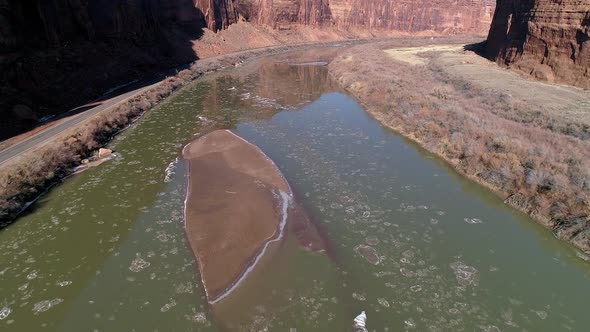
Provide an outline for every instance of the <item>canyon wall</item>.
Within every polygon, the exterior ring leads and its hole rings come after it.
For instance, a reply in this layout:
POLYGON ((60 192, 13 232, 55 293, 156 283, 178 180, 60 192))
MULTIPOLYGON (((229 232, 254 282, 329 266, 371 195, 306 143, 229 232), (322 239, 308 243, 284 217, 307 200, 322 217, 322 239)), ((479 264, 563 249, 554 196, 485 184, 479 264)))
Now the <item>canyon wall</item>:
POLYGON ((488 29, 494 5, 492 0, 0 0, 0 117, 0 140, 33 127, 41 119, 95 99, 112 88, 133 81, 152 77, 172 67, 191 62, 198 59, 196 42, 205 33, 204 28, 214 31, 222 30, 239 21, 247 21, 253 28, 244 30, 237 26, 240 44, 251 45, 246 41, 263 38, 267 44, 313 40, 330 40, 358 36, 376 36, 401 33, 456 34, 482 34, 488 29), (284 30, 298 30, 295 34, 283 33, 294 37, 284 40, 278 37, 284 30), (309 36, 310 29, 321 34, 322 38, 309 36), (260 35, 254 36, 246 31, 258 30, 260 35))
POLYGON ((0 140, 36 125, 41 118, 61 112, 94 99, 115 86, 154 75, 179 64, 188 63, 197 59, 191 43, 202 35, 202 28, 206 25, 205 17, 192 0, 0 0, 0 117, 0 140))
POLYGON ((362 30, 376 32, 394 31, 414 33, 424 31, 446 34, 484 34, 488 31, 494 9, 495 0, 236 0, 238 12, 246 19, 259 24, 263 24, 280 29, 287 29, 296 24, 301 24, 325 27, 334 27, 341 30, 362 30))
POLYGON ((495 5, 495 0, 372 0, 330 0, 331 8, 334 19, 338 27, 348 29, 366 29, 380 31, 394 31, 411 32, 430 31, 443 34, 484 34, 488 31, 495 5))
POLYGON ((571 84, 590 89, 590 0, 498 0, 496 9, 486 44, 486 52, 489 57, 501 64, 519 69, 540 79, 571 84))

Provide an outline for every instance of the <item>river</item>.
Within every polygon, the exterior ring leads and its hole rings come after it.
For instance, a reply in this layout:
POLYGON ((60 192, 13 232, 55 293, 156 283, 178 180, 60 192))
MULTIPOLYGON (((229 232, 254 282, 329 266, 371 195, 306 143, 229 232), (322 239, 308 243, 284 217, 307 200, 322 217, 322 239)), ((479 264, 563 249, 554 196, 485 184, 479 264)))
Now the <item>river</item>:
POLYGON ((114 159, 69 178, 41 198, 13 225, 0 231, 0 330, 10 331, 349 331, 354 317, 362 310, 366 311, 370 331, 586 331, 590 323, 587 306, 590 295, 590 267, 571 246, 555 239, 552 234, 478 185, 462 178, 443 162, 377 123, 351 98, 329 79, 327 67, 322 65, 336 50, 323 50, 270 57, 199 80, 153 110, 108 145, 117 152, 114 159), (287 238, 270 260, 254 271, 229 297, 212 306, 205 300, 197 268, 183 231, 183 213, 187 176, 181 150, 190 140, 217 128, 227 128, 260 147, 281 169, 297 196, 332 247, 328 256, 309 252, 298 246, 296 239, 287 238), (379 261, 370 261, 361 254, 375 250, 379 261))

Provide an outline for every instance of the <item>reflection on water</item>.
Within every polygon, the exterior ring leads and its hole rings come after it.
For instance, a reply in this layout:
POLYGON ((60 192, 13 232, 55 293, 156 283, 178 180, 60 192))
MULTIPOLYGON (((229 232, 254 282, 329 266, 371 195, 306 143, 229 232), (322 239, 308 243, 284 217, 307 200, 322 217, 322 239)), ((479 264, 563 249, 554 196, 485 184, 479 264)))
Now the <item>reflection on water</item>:
POLYGON ((370 120, 355 101, 338 91, 328 78, 326 67, 312 62, 323 61, 331 55, 323 51, 319 54, 301 54, 272 58, 203 80, 163 104, 111 144, 120 157, 68 179, 36 204, 33 209, 16 224, 0 232, 0 327, 5 331, 169 331, 172 325, 176 331, 349 331, 354 317, 362 310, 367 311, 369 329, 379 331, 522 331, 583 331, 590 323, 585 307, 590 289, 590 270, 568 245, 558 242, 548 233, 474 184, 460 178, 439 161, 370 120), (288 238, 261 270, 256 268, 239 289, 213 307, 206 303, 195 265, 183 232, 183 206, 186 182, 186 165, 178 159, 184 143, 215 128, 228 128, 257 145, 275 161, 332 246, 333 258, 303 250, 294 238, 288 238))

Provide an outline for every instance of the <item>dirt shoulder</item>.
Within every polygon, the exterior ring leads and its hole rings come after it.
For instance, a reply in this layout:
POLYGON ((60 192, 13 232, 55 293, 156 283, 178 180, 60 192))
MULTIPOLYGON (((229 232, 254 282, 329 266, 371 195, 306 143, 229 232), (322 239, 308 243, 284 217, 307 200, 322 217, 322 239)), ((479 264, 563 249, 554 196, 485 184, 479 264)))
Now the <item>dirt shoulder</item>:
POLYGON ((368 112, 384 125, 409 138, 446 160, 459 172, 493 190, 509 204, 527 213, 544 225, 552 229, 558 237, 569 241, 586 252, 590 252, 590 128, 589 92, 571 87, 530 81, 505 70, 458 45, 443 44, 434 42, 435 46, 421 45, 417 48, 393 49, 400 45, 380 43, 351 48, 330 64, 330 73, 340 84, 358 98, 368 112))

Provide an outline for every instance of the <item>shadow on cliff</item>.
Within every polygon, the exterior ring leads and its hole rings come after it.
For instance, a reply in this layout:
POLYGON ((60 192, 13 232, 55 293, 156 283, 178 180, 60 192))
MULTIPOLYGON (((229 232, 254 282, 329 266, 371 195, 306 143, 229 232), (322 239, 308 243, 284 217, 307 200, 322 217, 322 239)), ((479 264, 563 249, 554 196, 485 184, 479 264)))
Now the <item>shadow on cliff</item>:
POLYGON ((0 141, 22 133, 34 128, 47 118, 53 116, 50 121, 88 109, 84 107, 68 112, 75 107, 115 96, 152 83, 169 75, 199 59, 193 48, 193 41, 202 38, 205 21, 203 13, 196 8, 193 0, 59 0, 53 1, 31 0, 0 0, 0 117, 0 141))

